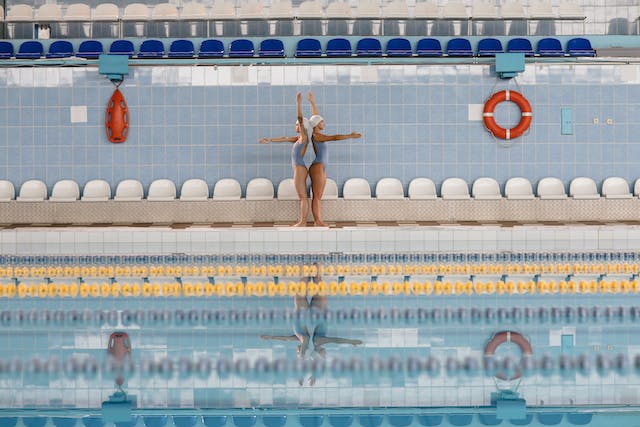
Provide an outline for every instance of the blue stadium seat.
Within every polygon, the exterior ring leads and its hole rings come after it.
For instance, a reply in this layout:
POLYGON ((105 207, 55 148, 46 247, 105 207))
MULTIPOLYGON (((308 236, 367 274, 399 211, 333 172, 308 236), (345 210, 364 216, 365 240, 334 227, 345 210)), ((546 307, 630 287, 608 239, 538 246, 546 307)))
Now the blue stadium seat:
POLYGON ((311 38, 305 38, 307 39, 302 39, 298 42, 296 50, 296 57, 320 57, 322 54, 321 44, 319 40, 311 38))
POLYGON ((342 38, 335 38, 327 41, 326 54, 329 57, 345 57, 352 56, 352 50, 350 42, 346 39, 342 38))
POLYGON ((201 43, 198 56, 201 58, 215 58, 224 56, 224 47, 223 43, 219 40, 213 39, 203 40, 201 43))
POLYGON ((261 41, 259 49, 259 57, 285 57, 284 46, 283 41, 276 39, 266 39, 261 41))
POLYGON ((0 41, 0 59, 7 59, 11 58, 14 54, 14 50, 13 45, 11 42, 4 41, 0 41))
POLYGON ((73 45, 69 41, 63 40, 57 40, 52 43, 49 47, 49 51, 46 55, 47 58, 65 58, 70 57, 74 55, 73 45))
POLYGON ((418 41, 416 49, 416 55, 423 57, 441 57, 443 54, 443 52, 440 41, 438 39, 430 38, 423 38, 418 41))
POLYGON ((572 38, 567 43, 567 52, 571 57, 580 56, 587 56, 591 57, 595 56, 595 52, 591 45, 590 40, 583 38, 572 38))
POLYGON ((411 44, 408 39, 402 38, 394 38, 387 41, 386 52, 387 56, 392 57, 407 57, 412 56, 412 49, 411 44))
POLYGON ((553 57, 557 57, 564 56, 564 52, 562 48, 561 42, 555 38, 544 38, 539 40, 537 46, 537 51, 538 55, 542 56, 553 57))
POLYGON ((98 59, 99 55, 103 53, 103 46, 101 42, 96 40, 86 40, 81 43, 76 54, 76 58, 77 57, 88 59, 98 59))
POLYGON ((451 57, 466 57, 473 56, 473 51, 470 44, 469 40, 462 38, 453 38, 448 41, 447 46, 447 55, 451 57))
POLYGON ((356 55, 362 57, 378 57, 382 56, 382 48, 381 44, 379 40, 374 38, 362 38, 357 42, 356 49, 356 55))
POLYGON ((134 54, 134 46, 132 42, 128 40, 116 40, 111 43, 109 52, 110 54, 127 55, 131 58, 134 54))
POLYGON ((507 51, 517 53, 523 53, 527 56, 533 56, 534 52, 531 43, 528 39, 522 38, 515 38, 508 41, 507 47, 507 51))
POLYGON ((192 41, 183 39, 178 39, 180 40, 175 40, 171 43, 168 55, 168 57, 173 58, 193 58, 195 53, 194 46, 192 41))
POLYGON ((229 57, 253 57, 255 53, 254 45, 253 42, 247 39, 236 39, 231 42, 229 50, 229 57))
POLYGON ((491 38, 486 38, 480 40, 478 44, 477 55, 481 57, 493 56, 497 53, 501 53, 504 51, 502 44, 499 39, 491 38))
POLYGON ((163 41, 152 39, 143 41, 141 45, 137 56, 140 58, 162 58, 165 53, 163 41))
POLYGON ((37 59, 42 57, 44 52, 43 45, 38 41, 26 41, 21 44, 18 52, 15 57, 18 59, 37 59))

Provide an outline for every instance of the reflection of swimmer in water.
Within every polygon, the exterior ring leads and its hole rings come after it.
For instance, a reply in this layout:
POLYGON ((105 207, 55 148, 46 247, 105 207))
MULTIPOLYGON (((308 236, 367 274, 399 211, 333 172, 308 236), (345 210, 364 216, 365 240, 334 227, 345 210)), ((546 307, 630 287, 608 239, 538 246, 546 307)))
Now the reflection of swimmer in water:
MULTIPOLYGON (((326 356, 326 350, 323 345, 334 343, 335 344, 350 344, 354 346, 362 344, 362 340, 358 340, 336 337, 331 337, 327 336, 327 327, 325 317, 327 302, 326 296, 314 295, 309 302, 306 296, 294 296, 294 303, 296 318, 292 335, 277 336, 269 335, 261 335, 262 339, 268 340, 291 341, 298 341, 297 354, 299 358, 304 358, 307 354, 311 343, 313 346, 312 352, 308 355, 313 358, 317 356, 324 359, 326 356)), ((312 279, 317 283, 320 279, 319 274, 312 279)), ((313 385, 314 379, 310 377, 310 384, 313 385)))

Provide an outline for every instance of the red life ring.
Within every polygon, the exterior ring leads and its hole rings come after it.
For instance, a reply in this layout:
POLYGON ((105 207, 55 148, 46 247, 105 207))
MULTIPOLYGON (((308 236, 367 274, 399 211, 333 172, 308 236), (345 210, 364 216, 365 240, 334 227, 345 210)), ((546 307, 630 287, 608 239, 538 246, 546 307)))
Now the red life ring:
POLYGON ((507 90, 503 90, 493 94, 485 103, 483 113, 483 120, 486 127, 495 137, 507 140, 517 138, 527 131, 532 121, 532 111, 531 106, 527 99, 519 92, 507 90), (514 128, 506 129, 498 125, 495 120, 493 115, 496 105, 504 101, 510 101, 515 103, 521 109, 521 120, 514 128))
MULTIPOLYGON (((495 334, 485 347, 484 354, 486 356, 494 356, 496 350, 500 345, 508 342, 511 343, 515 343, 521 350, 523 358, 532 356, 532 348, 530 343, 524 336, 517 332, 509 331, 502 331, 495 334)), ((521 377, 521 370, 517 369, 514 375, 508 378, 502 373, 498 372, 494 375, 501 380, 509 381, 517 379, 521 377)))

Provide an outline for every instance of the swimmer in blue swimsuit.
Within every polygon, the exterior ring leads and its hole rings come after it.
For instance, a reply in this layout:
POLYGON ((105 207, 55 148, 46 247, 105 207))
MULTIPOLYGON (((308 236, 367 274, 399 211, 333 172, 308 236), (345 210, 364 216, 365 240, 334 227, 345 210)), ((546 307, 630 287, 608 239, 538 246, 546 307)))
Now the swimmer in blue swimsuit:
MULTIPOLYGON (((318 357, 324 359, 326 356, 326 350, 323 345, 331 343, 338 344, 349 344, 355 346, 363 343, 359 340, 327 336, 327 327, 325 317, 327 302, 326 296, 320 295, 313 295, 309 301, 307 296, 294 296, 294 307, 297 314, 292 335, 277 336, 269 335, 261 335, 261 338, 267 340, 290 341, 295 341, 299 342, 297 349, 297 358, 304 358, 308 356, 312 358, 318 357), (308 355, 311 343, 314 347, 308 355)), ((320 275, 316 274, 313 278, 308 278, 317 283, 320 281, 320 275)), ((309 380, 310 385, 314 384, 315 380, 312 376, 309 380)), ((304 381, 300 381, 301 386, 304 381)))
POLYGON ((316 156, 315 159, 309 168, 309 174, 311 178, 311 183, 313 196, 312 203, 312 213, 314 217, 314 224, 317 226, 328 226, 322 219, 321 201, 326 182, 326 166, 328 162, 328 148, 326 142, 335 141, 362 137, 360 133, 353 132, 349 134, 344 134, 326 135, 322 133, 325 127, 324 119, 320 116, 315 103, 315 99, 312 92, 308 92, 308 97, 312 110, 312 115, 309 120, 310 125, 312 129, 311 139, 316 156))
POLYGON ((304 156, 309 142, 308 131, 310 130, 308 120, 303 118, 302 113, 302 95, 299 91, 296 98, 297 115, 296 130, 297 136, 291 137, 267 138, 263 138, 259 140, 260 143, 281 142, 288 142, 292 143, 291 158, 294 177, 293 177, 295 186, 300 202, 300 216, 298 222, 293 226, 305 226, 309 210, 309 206, 308 199, 306 182, 308 174, 307 168, 304 162, 304 156))

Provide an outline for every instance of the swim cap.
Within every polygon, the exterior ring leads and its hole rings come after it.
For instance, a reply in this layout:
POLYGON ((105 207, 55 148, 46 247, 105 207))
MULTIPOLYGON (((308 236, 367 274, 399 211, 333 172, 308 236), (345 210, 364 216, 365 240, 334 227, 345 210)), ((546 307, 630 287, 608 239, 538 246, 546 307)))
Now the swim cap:
POLYGON ((312 115, 309 120, 310 125, 314 128, 322 121, 324 120, 322 116, 318 115, 312 115))

